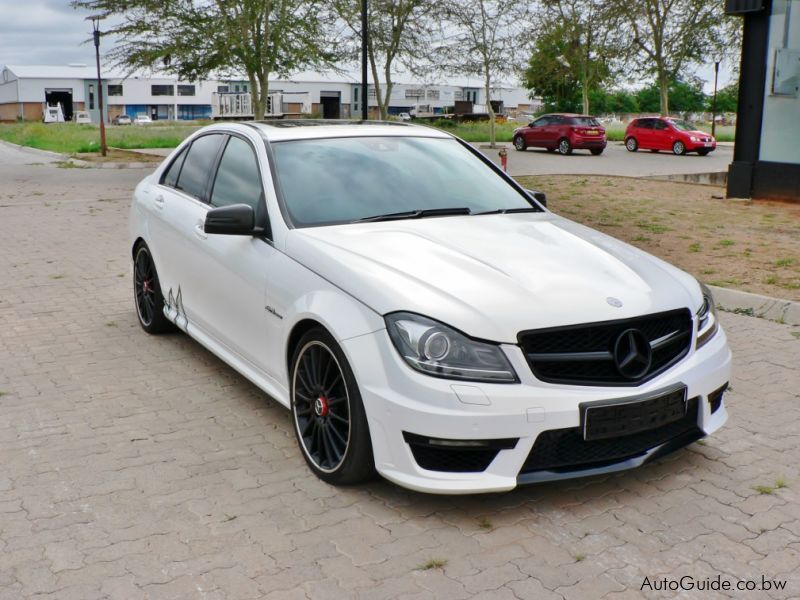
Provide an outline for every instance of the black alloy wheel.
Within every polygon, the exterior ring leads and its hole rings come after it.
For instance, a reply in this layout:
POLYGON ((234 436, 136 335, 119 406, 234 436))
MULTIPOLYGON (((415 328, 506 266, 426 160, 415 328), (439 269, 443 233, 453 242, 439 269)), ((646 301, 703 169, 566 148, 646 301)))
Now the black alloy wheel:
POLYGON ((134 271, 133 275, 134 297, 138 320, 141 326, 146 332, 153 334, 171 331, 175 328, 163 313, 164 301, 161 291, 156 268, 148 247, 145 243, 141 243, 136 249, 134 255, 134 271))
POLYGON ((353 484, 367 479, 375 470, 367 421, 355 379, 343 353, 331 336, 324 329, 315 328, 302 337, 292 363, 291 406, 296 436, 306 462, 318 477, 332 484, 353 484))

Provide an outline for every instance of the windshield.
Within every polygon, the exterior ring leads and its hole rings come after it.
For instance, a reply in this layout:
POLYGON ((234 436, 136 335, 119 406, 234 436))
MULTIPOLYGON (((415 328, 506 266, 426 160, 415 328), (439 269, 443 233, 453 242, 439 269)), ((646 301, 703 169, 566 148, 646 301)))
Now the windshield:
POLYGON ((686 121, 682 120, 670 120, 669 122, 677 129, 683 131, 692 131, 696 129, 696 128, 686 121))
POLYGON ((509 209, 532 209, 532 203, 522 194, 456 140, 418 137, 352 137, 344 138, 287 141, 272 143, 278 178, 286 208, 293 224, 298 227, 344 223, 381 215, 440 209, 464 209, 463 214, 509 209))
POLYGON ((600 123, 593 117, 572 117, 570 120, 572 125, 595 127, 599 127, 600 123))

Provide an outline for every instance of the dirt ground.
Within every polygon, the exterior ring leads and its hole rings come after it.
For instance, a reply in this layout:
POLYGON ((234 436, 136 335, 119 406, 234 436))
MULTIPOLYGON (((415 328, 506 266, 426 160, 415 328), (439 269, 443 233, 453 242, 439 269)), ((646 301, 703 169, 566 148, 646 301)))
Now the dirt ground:
POLYGON ((634 245, 684 269, 707 283, 800 302, 800 204, 768 201, 733 201, 724 199, 724 189, 719 187, 619 177, 587 176, 538 176, 516 178, 526 187, 541 190, 547 194, 549 208, 558 214, 590 226, 634 245))
POLYGON ((113 148, 109 148, 108 152, 106 157, 102 157, 99 153, 77 153, 73 156, 81 160, 92 162, 107 162, 130 163, 150 163, 157 164, 163 161, 164 157, 134 152, 113 148))

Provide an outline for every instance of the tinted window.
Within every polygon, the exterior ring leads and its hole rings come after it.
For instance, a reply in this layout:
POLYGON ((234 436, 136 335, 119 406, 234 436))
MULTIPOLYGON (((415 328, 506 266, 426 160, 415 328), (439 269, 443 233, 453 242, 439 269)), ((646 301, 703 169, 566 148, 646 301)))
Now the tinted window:
POLYGON ((473 212, 512 208, 531 208, 531 203, 519 192, 481 160, 455 140, 407 137, 361 137, 355 138, 301 140, 272 143, 276 168, 286 207, 295 226, 304 226, 347 222, 362 218, 399 212, 443 208, 468 208, 473 212))
POLYGON ((546 116, 538 119, 531 124, 531 126, 535 127, 544 126, 550 124, 551 120, 551 118, 546 116))
POLYGON ((175 187, 177 182, 181 167, 186 156, 186 149, 183 149, 173 161, 166 171, 162 179, 162 183, 167 186, 175 187))
POLYGON ((651 119, 639 119, 636 124, 636 127, 641 128, 648 129, 652 129, 653 127, 653 120, 651 119))
POLYGON ((569 119, 571 124, 580 126, 599 127, 600 125, 598 121, 593 117, 573 117, 569 119))
POLYGON ((665 122, 657 119, 653 121, 653 128, 657 130, 663 130, 667 129, 667 126, 665 122))
POLYGON ((254 209, 258 209, 262 192, 262 185, 260 180, 257 159, 251 146, 241 138, 231 137, 224 151, 217 173, 211 198, 211 204, 217 207, 240 203, 250 204, 254 209))
POLYGON ((222 139, 223 135, 207 135, 198 138, 193 142, 189 150, 179 177, 177 188, 199 199, 204 200, 205 187, 222 139))

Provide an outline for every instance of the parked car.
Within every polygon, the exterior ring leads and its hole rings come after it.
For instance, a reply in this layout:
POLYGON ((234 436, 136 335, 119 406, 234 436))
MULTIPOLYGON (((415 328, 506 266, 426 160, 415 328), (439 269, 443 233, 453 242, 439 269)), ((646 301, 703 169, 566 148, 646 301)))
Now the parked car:
POLYGON ((519 128, 514 131, 513 140, 514 147, 519 151, 523 151, 530 147, 542 147, 551 152, 557 151, 563 155, 568 155, 577 149, 588 149, 594 155, 602 154, 607 144, 606 133, 604 129, 596 118, 592 116, 569 114, 548 114, 540 117, 524 127, 519 128))
POLYGON ((661 117, 647 117, 635 119, 627 126, 625 134, 625 144, 628 151, 635 152, 639 149, 646 149, 655 152, 662 150, 672 151, 675 155, 683 155, 689 152, 696 152, 703 157, 716 149, 716 141, 714 137, 705 132, 698 130, 689 123, 683 120, 661 117))
POLYGON ((519 484, 611 472, 638 466, 716 431, 728 418, 722 396, 730 376, 731 355, 708 289, 687 274, 627 244, 556 215, 471 146, 442 131, 405 124, 322 123, 302 120, 211 125, 196 132, 135 188, 130 216, 134 303, 140 326, 153 335, 178 327, 290 410, 300 453, 316 476, 335 485, 363 481, 375 473, 411 489, 441 493, 505 491, 519 484))
POLYGON ((398 114, 399 119, 402 121, 409 121, 412 119, 411 115, 407 112, 402 112, 398 114))
POLYGON ((147 125, 152 124, 152 120, 150 116, 145 113, 140 113, 136 115, 136 116, 133 122, 134 125, 147 125))
POLYGON ((78 124, 91 124, 92 120, 89 111, 75 111, 74 122, 78 124))
POLYGON ((132 125, 132 120, 130 116, 126 114, 121 114, 116 116, 113 120, 113 124, 118 125, 132 125))

